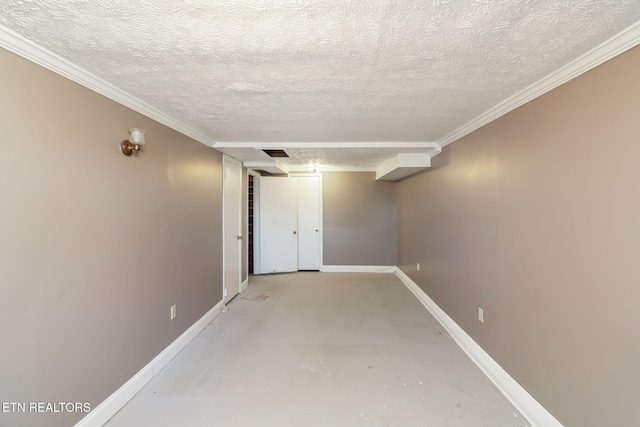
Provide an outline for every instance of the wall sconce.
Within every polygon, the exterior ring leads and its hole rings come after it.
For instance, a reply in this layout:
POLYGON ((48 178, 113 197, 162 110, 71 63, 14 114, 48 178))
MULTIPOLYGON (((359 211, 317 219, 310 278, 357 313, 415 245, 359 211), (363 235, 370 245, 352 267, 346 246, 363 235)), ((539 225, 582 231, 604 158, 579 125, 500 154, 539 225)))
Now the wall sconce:
POLYGON ((138 153, 141 149, 141 146, 145 144, 145 140, 144 136, 145 130, 137 128, 134 128, 129 130, 130 135, 128 140, 122 141, 120 146, 122 153, 126 156, 131 156, 134 151, 138 153))

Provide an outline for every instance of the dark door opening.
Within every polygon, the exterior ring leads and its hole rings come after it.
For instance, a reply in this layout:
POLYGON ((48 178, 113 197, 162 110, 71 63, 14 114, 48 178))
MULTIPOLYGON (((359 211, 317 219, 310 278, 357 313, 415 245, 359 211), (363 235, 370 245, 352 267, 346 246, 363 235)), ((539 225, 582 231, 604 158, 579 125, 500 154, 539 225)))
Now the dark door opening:
POLYGON ((253 263, 254 245, 254 175, 248 175, 248 274, 254 274, 254 261, 253 263))

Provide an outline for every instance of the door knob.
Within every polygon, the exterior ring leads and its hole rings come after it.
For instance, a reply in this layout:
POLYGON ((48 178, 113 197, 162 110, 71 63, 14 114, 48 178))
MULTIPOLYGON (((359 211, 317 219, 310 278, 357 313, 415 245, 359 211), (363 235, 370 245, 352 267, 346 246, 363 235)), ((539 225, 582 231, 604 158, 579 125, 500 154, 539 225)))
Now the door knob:
POLYGON ((237 238, 237 240, 242 240, 242 236, 240 235, 238 235, 237 238))
POLYGON ((297 231, 293 231, 294 236, 296 233, 297 235, 297 231))
POLYGON ((315 229, 315 232, 318 232, 318 229, 315 229))

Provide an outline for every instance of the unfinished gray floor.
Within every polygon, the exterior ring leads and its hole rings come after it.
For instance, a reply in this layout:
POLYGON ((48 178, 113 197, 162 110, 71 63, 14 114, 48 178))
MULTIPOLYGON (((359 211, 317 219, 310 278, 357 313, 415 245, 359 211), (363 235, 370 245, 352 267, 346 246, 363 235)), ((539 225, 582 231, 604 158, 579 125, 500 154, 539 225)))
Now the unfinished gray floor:
POLYGON ((393 274, 327 273, 296 273, 252 277, 249 288, 229 304, 227 313, 221 314, 108 423, 107 427, 172 426, 444 426, 528 426, 527 422, 470 360, 408 289, 393 274))

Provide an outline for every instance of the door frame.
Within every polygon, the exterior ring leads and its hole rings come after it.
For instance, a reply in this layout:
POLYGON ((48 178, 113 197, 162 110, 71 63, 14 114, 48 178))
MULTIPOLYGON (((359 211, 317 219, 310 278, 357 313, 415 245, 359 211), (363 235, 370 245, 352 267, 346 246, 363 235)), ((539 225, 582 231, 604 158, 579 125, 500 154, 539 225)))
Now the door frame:
MULTIPOLYGON (((248 184, 248 176, 250 175, 254 177, 253 191, 253 266, 253 275, 260 275, 260 252, 259 248, 260 240, 260 204, 259 200, 260 182, 260 173, 259 173, 252 169, 247 169, 247 186, 248 184)), ((248 217, 249 208, 248 203, 248 190, 246 203, 247 205, 247 217, 245 235, 248 236, 248 228, 249 224, 248 217)), ((248 240, 245 245, 247 256, 248 259, 248 240)), ((248 268, 248 261, 247 264, 247 272, 246 270, 247 280, 249 279, 248 268)))
MULTIPOLYGON (((243 180, 242 167, 242 163, 224 153, 223 158, 223 179, 222 192, 223 196, 222 223, 223 249, 222 253, 223 255, 222 283, 223 287, 223 302, 228 303, 227 299, 228 291, 226 284, 227 274, 226 263, 227 259, 226 248, 227 239, 231 239, 238 240, 236 236, 242 236, 242 186, 243 180), (227 198, 225 193, 226 167, 227 163, 233 163, 239 167, 239 183, 237 191, 239 195, 237 208, 238 216, 238 234, 234 236, 228 236, 226 230, 226 219, 227 198)), ((238 293, 242 292, 242 244, 238 244, 238 270, 239 274, 238 281, 238 293)))

